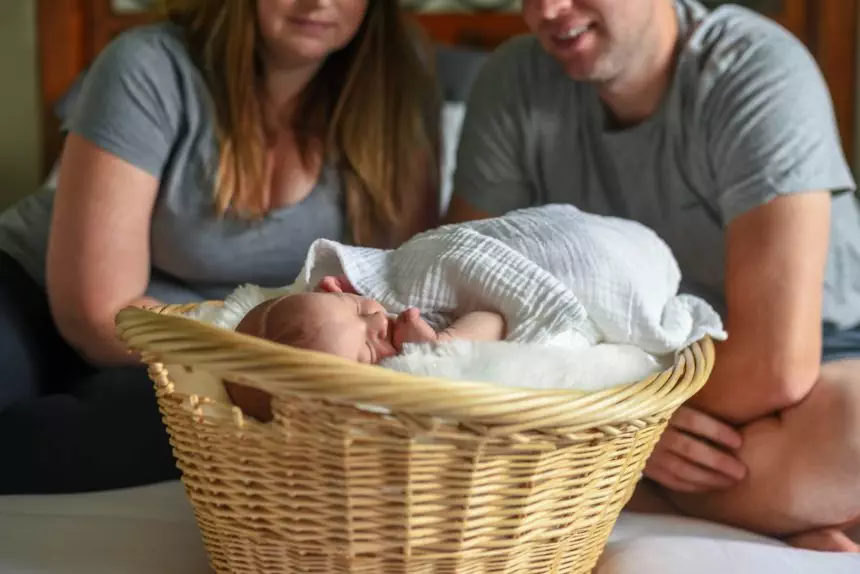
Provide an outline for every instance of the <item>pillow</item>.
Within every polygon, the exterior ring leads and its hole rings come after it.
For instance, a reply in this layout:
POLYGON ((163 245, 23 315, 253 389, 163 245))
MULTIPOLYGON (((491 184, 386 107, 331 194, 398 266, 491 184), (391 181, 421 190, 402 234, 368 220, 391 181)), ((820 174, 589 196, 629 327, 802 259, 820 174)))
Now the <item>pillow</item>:
POLYGON ((440 188, 440 200, 441 212, 443 216, 447 211, 453 189, 453 178, 456 165, 457 151, 462 125, 466 110, 466 102, 456 101, 446 101, 443 105, 441 117, 441 129, 440 188))
POLYGON ((467 99, 473 83, 479 71, 489 56, 489 52, 472 49, 439 45, 436 49, 436 71, 442 92, 445 101, 452 101, 461 102, 467 99))
POLYGON ((436 49, 436 71, 444 101, 441 113, 441 133, 442 145, 440 190, 442 214, 446 213, 453 189, 453 176, 456 165, 457 149, 466 108, 466 101, 479 71, 487 59, 489 52, 457 47, 438 45, 436 49))

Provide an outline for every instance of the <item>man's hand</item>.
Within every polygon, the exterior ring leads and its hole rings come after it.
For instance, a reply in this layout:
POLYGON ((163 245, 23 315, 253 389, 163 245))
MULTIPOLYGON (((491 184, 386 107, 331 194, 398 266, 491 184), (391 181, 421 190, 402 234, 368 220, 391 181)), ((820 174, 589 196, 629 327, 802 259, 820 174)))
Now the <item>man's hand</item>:
POLYGON ((645 475, 670 490, 689 493, 723 489, 727 489, 743 479, 746 473, 746 466, 731 452, 741 447, 743 439, 739 432, 718 420, 690 407, 680 407, 672 419, 648 461, 645 471, 645 475))

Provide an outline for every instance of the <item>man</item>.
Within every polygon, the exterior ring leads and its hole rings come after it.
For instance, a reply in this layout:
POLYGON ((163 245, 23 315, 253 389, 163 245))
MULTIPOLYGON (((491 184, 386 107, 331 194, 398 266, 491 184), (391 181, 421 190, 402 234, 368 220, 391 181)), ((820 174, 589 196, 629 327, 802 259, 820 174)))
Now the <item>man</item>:
POLYGON ((853 178, 842 152, 829 93, 814 60, 801 43, 774 22, 736 5, 708 11, 696 0, 523 0, 523 15, 533 34, 509 41, 493 54, 474 85, 461 137, 449 222, 480 218, 531 205, 567 201, 589 211, 635 219, 653 228, 669 243, 679 260, 687 290, 707 298, 723 315, 730 339, 719 345, 715 370, 705 389, 677 413, 648 463, 646 477, 629 508, 644 509, 645 495, 656 492, 676 510, 782 537, 797 545, 831 550, 860 550, 842 531, 860 519, 860 216, 853 178))

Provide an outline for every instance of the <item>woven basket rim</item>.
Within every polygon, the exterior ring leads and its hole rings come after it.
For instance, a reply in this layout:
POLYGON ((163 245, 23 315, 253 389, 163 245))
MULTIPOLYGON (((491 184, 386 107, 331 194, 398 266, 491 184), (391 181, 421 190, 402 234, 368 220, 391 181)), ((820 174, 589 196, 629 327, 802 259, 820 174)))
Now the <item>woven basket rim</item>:
POLYGON ((592 392, 564 389, 539 389, 411 375, 377 366, 360 364, 333 355, 297 349, 259 338, 225 329, 182 315, 197 305, 187 304, 149 308, 129 307, 122 309, 116 316, 117 334, 131 352, 138 352, 145 363, 179 365, 201 370, 269 393, 276 397, 300 396, 349 404, 367 404, 422 416, 436 416, 476 424, 500 427, 499 432, 539 431, 566 434, 573 429, 635 423, 671 412, 696 393, 706 382, 713 367, 715 350, 713 341, 708 336, 678 352, 675 363, 665 370, 640 381, 592 392))

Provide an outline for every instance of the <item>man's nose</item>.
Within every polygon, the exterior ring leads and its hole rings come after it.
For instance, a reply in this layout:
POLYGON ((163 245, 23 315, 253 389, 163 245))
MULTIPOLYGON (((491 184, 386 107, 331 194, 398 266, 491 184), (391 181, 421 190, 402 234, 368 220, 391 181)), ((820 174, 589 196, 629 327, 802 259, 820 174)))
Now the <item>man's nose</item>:
POLYGON ((533 3, 536 12, 541 16, 543 20, 554 20, 572 10, 573 0, 525 0, 533 3))

